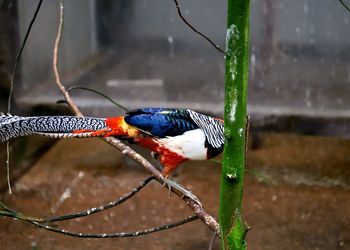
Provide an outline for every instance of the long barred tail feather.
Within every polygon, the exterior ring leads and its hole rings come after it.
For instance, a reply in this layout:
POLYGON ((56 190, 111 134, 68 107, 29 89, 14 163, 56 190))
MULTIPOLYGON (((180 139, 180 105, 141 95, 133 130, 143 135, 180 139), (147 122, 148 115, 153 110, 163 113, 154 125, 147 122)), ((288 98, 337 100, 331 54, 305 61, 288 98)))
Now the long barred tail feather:
POLYGON ((24 117, 2 114, 0 117, 0 141, 4 142, 13 138, 22 136, 35 134, 47 136, 54 138, 83 137, 104 136, 103 130, 107 133, 110 129, 106 123, 107 119, 101 118, 80 117, 70 116, 48 116, 28 117, 24 117))

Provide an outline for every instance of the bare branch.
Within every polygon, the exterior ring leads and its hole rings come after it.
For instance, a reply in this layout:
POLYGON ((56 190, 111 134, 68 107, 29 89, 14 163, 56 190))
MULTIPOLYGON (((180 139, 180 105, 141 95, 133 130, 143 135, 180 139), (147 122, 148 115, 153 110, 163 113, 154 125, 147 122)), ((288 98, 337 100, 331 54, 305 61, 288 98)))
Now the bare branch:
MULTIPOLYGON (((132 159, 145 169, 149 173, 154 176, 157 181, 164 185, 166 181, 159 171, 155 167, 139 154, 123 143, 119 140, 112 137, 102 138, 111 145, 118 149, 118 150, 132 159)), ((83 116, 83 115, 66 90, 61 81, 57 67, 58 57, 58 50, 62 33, 63 21, 63 1, 61 0, 60 3, 60 17, 59 26, 55 43, 54 50, 54 56, 53 65, 55 73, 56 79, 56 83, 59 87, 65 98, 68 104, 73 111, 77 116, 83 116)), ((171 191, 183 199, 186 203, 195 213, 211 230, 215 232, 219 235, 220 233, 219 225, 215 219, 204 210, 202 206, 198 204, 196 200, 192 200, 183 192, 173 187, 171 191)))
POLYGON ((151 181, 155 178, 152 176, 147 178, 143 181, 136 187, 130 192, 116 200, 108 203, 108 204, 102 206, 96 207, 83 211, 76 213, 59 216, 46 218, 44 222, 54 222, 72 219, 91 215, 111 208, 117 206, 121 204, 127 200, 132 197, 137 193, 151 181))
POLYGON ((79 86, 73 86, 67 89, 68 94, 71 90, 73 90, 77 89, 89 91, 99 95, 105 98, 113 104, 121 109, 122 109, 126 112, 130 111, 127 108, 115 101, 111 98, 105 94, 101 92, 91 88, 79 86))
POLYGON ((214 232, 209 243, 209 245, 208 250, 213 250, 213 246, 214 246, 215 239, 217 236, 214 232))
POLYGON ((45 219, 41 218, 33 217, 22 214, 17 212, 12 209, 8 208, 6 205, 1 202, 0 203, 0 208, 3 210, 0 210, 0 216, 3 216, 15 218, 21 220, 28 221, 33 222, 31 221, 40 222, 45 222, 45 219))
MULTIPOLYGON (((115 147, 123 153, 132 159, 145 169, 156 178, 156 180, 162 184, 166 184, 164 178, 161 174, 155 167, 139 154, 121 142, 117 139, 110 137, 106 137, 108 138, 104 138, 108 143, 115 147)), ((172 187, 171 191, 183 199, 186 203, 198 216, 211 230, 215 232, 219 235, 220 230, 219 225, 215 219, 204 210, 202 206, 195 201, 185 196, 186 195, 179 190, 172 187)))
POLYGON ((54 232, 74 237, 83 238, 115 238, 136 237, 141 236, 153 233, 164 230, 170 229, 193 221, 199 218, 195 215, 186 218, 180 221, 178 221, 174 223, 166 224, 161 226, 155 227, 140 231, 132 232, 110 233, 97 233, 99 234, 84 233, 72 232, 64 229, 60 229, 56 227, 53 227, 36 222, 32 221, 27 221, 30 223, 38 227, 54 232))
POLYGON ((109 203, 103 206, 92 208, 91 209, 73 214, 69 214, 61 216, 46 218, 40 218, 28 216, 9 208, 4 204, 0 201, 0 216, 4 216, 9 217, 28 222, 40 228, 62 234, 75 237, 86 238, 110 238, 133 237, 140 236, 157 232, 162 230, 166 230, 175 227, 191 222, 199 218, 197 215, 191 216, 176 222, 156 227, 151 228, 144 230, 132 232, 122 232, 109 234, 105 233, 93 234, 88 234, 75 232, 71 232, 67 230, 54 227, 46 224, 49 223, 72 219, 91 215, 105 210, 113 207, 119 205, 130 198, 137 193, 151 181, 155 178, 152 176, 147 178, 136 187, 132 191, 115 201, 109 203))
MULTIPOLYGON (((12 191, 10 177, 10 143, 11 142, 7 141, 6 146, 6 173, 7 183, 9 194, 12 194, 12 191)), ((10 90, 9 100, 9 104, 11 101, 10 101, 12 94, 12 90, 10 90)), ((13 84, 11 84, 11 89, 13 88, 13 84)), ((10 107, 9 105, 8 107, 10 107)))
POLYGON ((59 24, 57 34, 55 41, 53 52, 53 70, 55 75, 56 83, 60 89, 68 103, 70 107, 77 116, 83 116, 79 109, 78 108, 73 101, 63 85, 61 81, 58 69, 58 51, 62 35, 63 26, 64 20, 63 16, 64 12, 64 9, 63 0, 60 0, 60 5, 59 24))
POLYGON ((127 200, 132 197, 148 184, 150 181, 155 180, 153 176, 147 178, 143 181, 131 191, 118 199, 107 204, 87 210, 76 213, 68 214, 65 215, 46 218, 41 218, 24 215, 8 207, 4 203, 0 202, 0 216, 5 216, 27 221, 33 221, 43 223, 48 223, 62 221, 91 215, 111 208, 117 206, 121 204, 127 200))
MULTIPOLYGON (((30 33, 33 25, 35 21, 41 7, 43 0, 40 0, 35 11, 31 21, 28 27, 23 41, 19 52, 17 55, 14 65, 14 67, 11 75, 10 84, 10 89, 8 99, 8 105, 7 112, 10 113, 11 111, 11 104, 13 92, 14 84, 14 79, 17 68, 18 63, 22 54, 24 48, 30 33)), ((9 193, 12 194, 12 191, 10 181, 10 144, 8 140, 6 147, 7 149, 6 165, 7 181, 9 193)))
POLYGON ((196 33, 205 39, 217 50, 225 55, 227 55, 225 51, 224 51, 215 43, 207 36, 201 32, 196 29, 196 28, 192 26, 190 22, 188 22, 182 14, 181 9, 179 5, 178 0, 173 0, 175 5, 177 9, 178 14, 179 16, 186 25, 196 33))
POLYGON ((10 113, 11 111, 11 102, 13 89, 14 79, 17 68, 18 63, 22 54, 23 50, 25 46, 30 33, 33 25, 35 21, 41 7, 43 0, 40 0, 35 11, 30 23, 28 27, 23 41, 19 52, 17 55, 14 65, 13 71, 11 75, 10 84, 10 91, 8 99, 8 111, 6 112, 10 113))
POLYGON ((339 0, 339 1, 343 6, 346 10, 350 12, 350 7, 348 5, 347 6, 343 0, 339 0))

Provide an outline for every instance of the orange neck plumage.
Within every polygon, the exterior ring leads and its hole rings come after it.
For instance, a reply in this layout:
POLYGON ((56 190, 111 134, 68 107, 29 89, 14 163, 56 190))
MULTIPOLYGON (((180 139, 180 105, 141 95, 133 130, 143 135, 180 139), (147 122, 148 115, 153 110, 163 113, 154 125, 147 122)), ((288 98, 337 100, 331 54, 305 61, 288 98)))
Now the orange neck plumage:
POLYGON ((141 132, 137 129, 135 127, 131 126, 124 121, 124 117, 118 117, 114 118, 106 118, 106 124, 109 130, 104 136, 109 136, 122 137, 133 140, 136 143, 143 147, 147 148, 156 153, 160 155, 159 160, 164 167, 162 173, 163 176, 169 176, 174 169, 179 165, 188 159, 183 157, 180 155, 159 144, 158 140, 141 132))

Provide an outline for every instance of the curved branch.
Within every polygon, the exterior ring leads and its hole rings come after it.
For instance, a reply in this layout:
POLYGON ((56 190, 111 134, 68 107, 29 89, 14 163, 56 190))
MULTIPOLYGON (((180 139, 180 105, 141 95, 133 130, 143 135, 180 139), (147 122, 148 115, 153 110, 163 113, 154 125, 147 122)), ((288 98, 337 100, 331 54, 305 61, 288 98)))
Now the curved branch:
POLYGON ((343 6, 346 10, 350 12, 350 7, 346 4, 345 3, 343 0, 339 0, 339 1, 343 6))
POLYGON ((89 91, 99 95, 105 98, 113 104, 122 109, 126 112, 127 112, 130 110, 128 109, 122 105, 115 101, 111 98, 105 94, 101 92, 91 88, 79 86, 72 86, 67 89, 68 94, 71 90, 73 90, 77 89, 89 91))
POLYGON ((73 232, 63 229, 59 229, 59 228, 41 224, 42 223, 27 221, 30 223, 40 228, 46 229, 46 230, 74 237, 83 238, 117 238, 134 237, 141 236, 153 233, 160 231, 169 229, 188 223, 198 219, 198 215, 194 215, 181 220, 174 223, 167 224, 160 226, 147 229, 139 231, 131 232, 109 233, 100 233, 96 234, 88 233, 83 233, 73 232))
POLYGON ((17 67, 19 61, 23 51, 28 38, 31 31, 33 25, 36 19, 42 4, 43 0, 40 0, 37 6, 33 16, 28 27, 23 41, 19 52, 17 55, 14 65, 13 71, 11 75, 10 86, 10 91, 8 99, 8 111, 6 112, 10 113, 11 109, 11 102, 13 89, 14 79, 17 67))
MULTIPOLYGON (((14 65, 10 80, 10 88, 8 98, 8 102, 7 113, 11 113, 11 104, 14 86, 14 79, 17 68, 18 63, 22 54, 24 48, 30 33, 33 25, 35 21, 41 7, 43 0, 40 0, 35 11, 30 23, 28 27, 23 41, 19 52, 17 55, 14 65)), ((8 189, 10 194, 12 194, 12 192, 10 180, 10 144, 8 140, 6 147, 7 151, 6 158, 6 169, 8 189)))
MULTIPOLYGON (((102 139, 106 141, 106 142, 115 147, 125 155, 132 159, 141 166, 149 173, 154 176, 157 181, 164 185, 168 185, 166 181, 159 171, 150 163, 146 159, 116 138, 108 137, 102 139)), ((66 89, 63 85, 60 79, 58 70, 57 66, 58 58, 58 50, 62 33, 63 23, 63 5, 62 0, 60 2, 60 15, 59 26, 56 39, 55 41, 53 66, 56 78, 56 83, 60 89, 64 96, 68 104, 73 111, 77 116, 84 116, 81 112, 70 96, 66 89)), ((215 219, 204 210, 200 203, 199 205, 196 200, 193 200, 187 197, 185 193, 175 187, 171 187, 171 191, 184 200, 186 203, 205 224, 214 232, 219 235, 220 231, 219 225, 215 219)))
POLYGON ((182 20, 189 28, 202 37, 208 41, 214 48, 220 52, 225 55, 227 55, 225 51, 224 51, 215 43, 207 36, 198 30, 194 27, 192 25, 190 22, 188 22, 182 14, 181 9, 179 5, 178 0, 173 0, 179 16, 182 20))
MULTIPOLYGON (((135 237, 153 233, 164 230, 170 229, 193 221, 199 218, 196 214, 175 222, 139 231, 131 232, 107 233, 97 233, 99 234, 83 233, 73 232, 48 225, 46 224, 49 222, 54 222, 72 219, 93 214, 105 210, 101 208, 99 211, 95 211, 90 213, 86 213, 83 215, 80 213, 55 217, 48 219, 39 218, 27 216, 17 212, 7 207, 7 206, 0 202, 0 206, 5 210, 0 211, 0 216, 11 217, 20 220, 25 221, 37 227, 50 231, 74 237, 85 238, 112 238, 135 237)), ((149 177, 142 183, 143 187, 153 179, 153 177, 149 177)), ((109 208, 107 204, 106 209, 109 208)))
POLYGON ((17 212, 12 209, 8 208, 6 205, 1 202, 0 203, 0 208, 3 210, 0 210, 0 216, 2 216, 14 218, 25 221, 28 221, 33 222, 31 221, 38 222, 45 222, 45 219, 41 218, 33 217, 22 214, 17 212))
MULTIPOLYGON (((60 1, 59 24, 57 34, 55 41, 53 52, 53 69, 56 81, 56 85, 57 84, 68 103, 73 103, 73 101, 63 85, 61 81, 60 76, 58 69, 58 51, 62 35, 63 26, 64 20, 63 16, 64 12, 63 0, 60 0, 60 1)), ((82 114, 76 105, 70 105, 70 107, 77 116, 83 116, 82 114)))
POLYGON ((60 216, 45 218, 45 222, 54 222, 72 219, 91 215, 111 208, 117 206, 121 204, 127 200, 132 197, 137 193, 151 181, 155 178, 152 176, 147 178, 131 191, 125 195, 114 201, 110 202, 107 204, 102 206, 96 207, 83 211, 76 213, 68 214, 60 216))

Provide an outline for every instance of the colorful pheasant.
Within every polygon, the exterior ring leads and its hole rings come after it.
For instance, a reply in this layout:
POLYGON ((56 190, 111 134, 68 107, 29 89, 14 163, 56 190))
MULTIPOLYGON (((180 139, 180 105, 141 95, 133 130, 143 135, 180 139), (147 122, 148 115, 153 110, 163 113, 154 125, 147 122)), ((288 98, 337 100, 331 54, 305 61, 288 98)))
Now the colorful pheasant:
POLYGON ((215 118, 187 109, 149 108, 143 108, 131 111, 125 116, 110 118, 98 118, 67 116, 52 116, 22 117, 10 115, 0 115, 0 141, 4 142, 16 137, 35 134, 57 138, 80 137, 78 138, 93 137, 104 137, 111 136, 127 140, 140 145, 151 150, 154 156, 157 156, 163 167, 162 175, 167 178, 177 166, 187 160, 202 160, 209 159, 216 156, 222 152, 224 143, 224 125, 222 120, 215 118))

